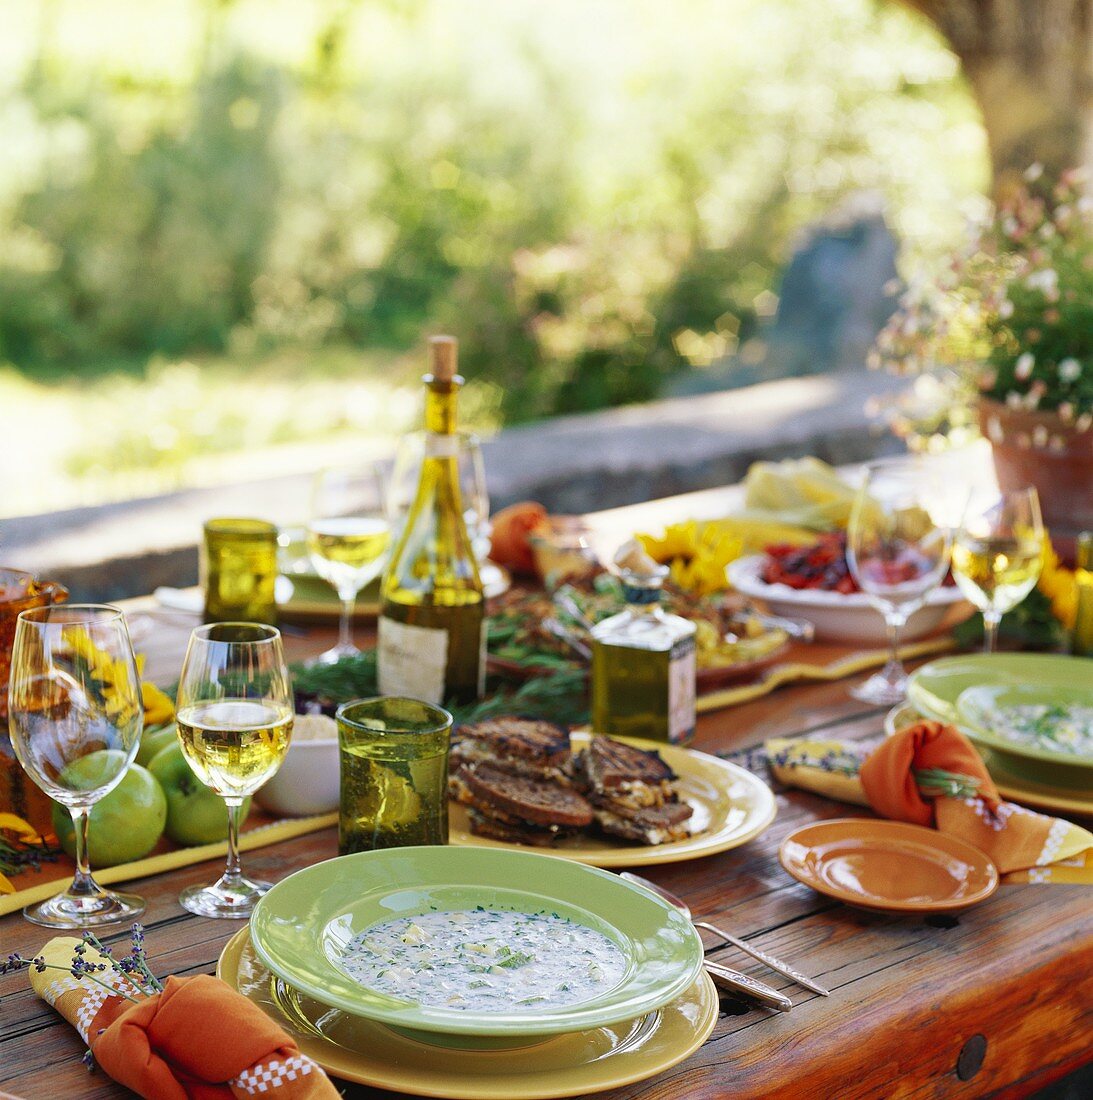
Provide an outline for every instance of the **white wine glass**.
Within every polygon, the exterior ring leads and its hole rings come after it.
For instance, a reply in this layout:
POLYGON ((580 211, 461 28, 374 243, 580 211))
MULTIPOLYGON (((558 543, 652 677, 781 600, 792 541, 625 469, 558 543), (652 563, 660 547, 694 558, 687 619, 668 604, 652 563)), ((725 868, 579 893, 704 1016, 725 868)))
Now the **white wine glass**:
POLYGON ((899 656, 899 635, 908 618, 919 608, 944 577, 950 563, 951 528, 937 520, 935 509, 943 496, 920 463, 904 460, 890 460, 871 464, 855 498, 848 525, 847 555, 850 572, 863 593, 884 617, 890 652, 884 668, 850 691, 857 698, 880 705, 891 705, 904 700, 908 678, 899 656))
POLYGON ((431 437, 423 430, 405 434, 400 440, 392 471, 388 493, 389 514, 396 532, 400 529, 413 502, 418 486, 423 460, 428 446, 454 447, 459 485, 465 523, 475 556, 480 566, 487 560, 490 550, 490 505, 482 447, 479 437, 472 432, 460 431, 451 436, 431 437))
POLYGON ((76 869, 72 884, 62 893, 40 904, 26 906, 23 914, 34 923, 55 928, 85 928, 138 917, 145 908, 143 900, 135 895, 104 890, 94 879, 89 868, 88 831, 90 809, 120 783, 138 751, 143 725, 143 708, 139 676, 124 614, 114 606, 72 604, 26 610, 19 615, 13 644, 9 700, 10 737, 17 759, 34 782, 71 813, 74 829, 76 869))
POLYGON ((177 726, 183 754, 197 777, 225 800, 229 823, 226 871, 214 885, 190 887, 180 895, 180 904, 190 912, 207 917, 246 918, 271 884, 246 878, 242 871, 237 847, 242 803, 277 772, 288 749, 294 717, 292 692, 278 629, 266 625, 247 623, 218 623, 196 628, 191 635, 177 691, 177 726))
POLYGON ((377 466, 332 468, 321 471, 316 477, 307 536, 308 553, 315 572, 333 587, 341 602, 338 643, 315 659, 319 663, 332 663, 360 652, 352 640, 352 617, 358 593, 382 572, 391 548, 391 521, 387 513, 382 477, 377 466))
POLYGON ((953 548, 953 573, 957 584, 966 597, 982 612, 984 621, 984 653, 995 651, 999 623, 1003 615, 1024 600, 1039 580, 1043 563, 1044 531, 1036 489, 1030 488, 973 498, 967 509, 953 548))

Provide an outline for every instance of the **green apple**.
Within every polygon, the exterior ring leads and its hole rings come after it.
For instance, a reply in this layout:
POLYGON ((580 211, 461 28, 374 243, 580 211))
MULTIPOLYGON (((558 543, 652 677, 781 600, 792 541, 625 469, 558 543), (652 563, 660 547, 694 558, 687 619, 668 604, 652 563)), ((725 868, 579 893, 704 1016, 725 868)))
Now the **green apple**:
POLYGON ((146 768, 156 754, 163 748, 175 741, 177 737, 177 729, 174 723, 170 723, 164 726, 146 730, 142 736, 136 757, 136 763, 146 768))
MULTIPOLYGON (((161 786, 145 768, 133 763, 116 787, 92 806, 89 816, 88 855, 92 868, 102 868, 139 859, 148 854, 160 838, 167 818, 167 800, 161 786)), ((114 750, 99 750, 69 764, 61 775, 67 784, 82 789, 91 789, 102 785, 124 765, 125 754, 114 750)), ((54 802, 52 815, 54 830, 64 851, 72 857, 75 853, 75 834, 71 816, 66 808, 54 802)))
MULTIPOLYGON (((223 799, 200 781, 190 767, 176 738, 159 751, 149 764, 149 770, 158 781, 166 794, 167 806, 166 834, 175 842, 185 846, 197 845, 224 840, 227 836, 227 813, 223 799)), ((245 821, 250 809, 250 798, 243 802, 241 821, 245 821)))

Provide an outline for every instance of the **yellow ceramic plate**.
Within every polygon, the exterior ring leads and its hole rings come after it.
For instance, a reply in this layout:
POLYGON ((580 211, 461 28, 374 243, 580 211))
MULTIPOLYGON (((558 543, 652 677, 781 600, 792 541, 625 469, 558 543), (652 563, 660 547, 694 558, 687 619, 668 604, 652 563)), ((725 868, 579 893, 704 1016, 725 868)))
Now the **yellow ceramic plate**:
POLYGON ((273 977, 259 960, 250 943, 248 929, 244 928, 227 943, 217 966, 217 976, 251 1000, 293 1036, 302 1052, 337 1078, 407 1093, 458 1100, 491 1100, 580 1096, 645 1080, 685 1060, 707 1040, 718 1018, 718 996, 706 972, 683 996, 657 1012, 625 1023, 564 1036, 512 1051, 469 1051, 434 1047, 400 1036, 380 1024, 335 1010, 294 991, 273 977))
MULTIPOLYGON (((1083 791, 1041 783, 1013 771, 1015 760, 994 753, 983 744, 976 746, 1002 798, 1036 809, 1093 817, 1093 790, 1083 791)), ((897 730, 922 718, 915 708, 901 703, 889 712, 885 721, 886 734, 890 736, 897 730)))
MULTIPOLYGON (((619 737, 621 741, 647 751, 655 749, 676 773, 679 793, 695 810, 690 822, 693 832, 689 838, 649 847, 594 834, 582 835, 562 841, 557 847, 530 849, 605 868, 641 866, 689 860, 737 847, 761 834, 775 818, 776 805, 773 793, 763 781, 742 767, 698 751, 657 742, 619 737)), ((449 842, 457 845, 506 849, 524 849, 528 846, 472 835, 464 806, 451 803, 449 842)), ((575 752, 585 747, 592 734, 574 732, 570 739, 575 752)))
POLYGON ((783 840, 778 856, 786 872, 816 891, 858 907, 900 913, 929 913, 963 909, 988 898, 1000 884, 997 871, 984 852, 951 835, 903 822, 862 818, 848 818, 817 822, 798 828, 783 840))

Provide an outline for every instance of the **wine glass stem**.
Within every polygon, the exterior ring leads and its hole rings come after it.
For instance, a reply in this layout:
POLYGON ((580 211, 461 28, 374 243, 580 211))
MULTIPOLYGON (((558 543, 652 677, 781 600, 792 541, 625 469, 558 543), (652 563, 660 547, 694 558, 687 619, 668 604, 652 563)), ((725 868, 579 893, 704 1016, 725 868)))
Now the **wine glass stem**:
POLYGON ((91 875, 88 856, 89 807, 71 807, 70 811, 74 828, 75 856, 76 867, 73 880, 68 892, 71 896, 84 897, 92 897, 100 894, 100 888, 91 875))
POLYGON ((991 654, 996 650, 998 628, 1001 616, 996 612, 984 612, 984 653, 991 654))
POLYGON ((903 616, 887 614, 885 618, 889 652, 885 674, 888 679, 894 682, 900 679, 903 675, 903 668, 899 653, 899 638, 901 629, 905 621, 903 616))
POLYGON ((238 847, 241 810, 243 799, 238 797, 225 797, 228 816, 227 858, 226 867, 222 881, 230 885, 242 881, 242 874, 238 847))
POLYGON ((356 598, 356 591, 348 593, 344 592, 338 592, 342 602, 342 607, 339 626, 339 636, 338 647, 343 650, 353 647, 351 624, 356 598))

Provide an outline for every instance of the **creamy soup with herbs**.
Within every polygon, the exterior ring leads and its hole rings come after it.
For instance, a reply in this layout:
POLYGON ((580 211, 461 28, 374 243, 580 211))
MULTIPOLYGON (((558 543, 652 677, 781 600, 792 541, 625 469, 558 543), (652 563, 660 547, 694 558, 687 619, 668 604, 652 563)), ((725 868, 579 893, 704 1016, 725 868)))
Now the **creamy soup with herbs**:
POLYGON ((371 989, 424 1006, 451 1008, 480 1012, 497 1012, 557 1008, 577 1004, 612 988, 624 977, 627 962, 621 949, 604 934, 557 914, 478 909, 427 913, 380 922, 362 931, 347 946, 341 964, 351 977, 371 989))
POLYGON ((1018 744, 1078 756, 1093 756, 1093 706, 1080 704, 1040 704, 1036 705, 1017 705, 996 707, 990 714, 991 728, 995 734, 1018 744))

